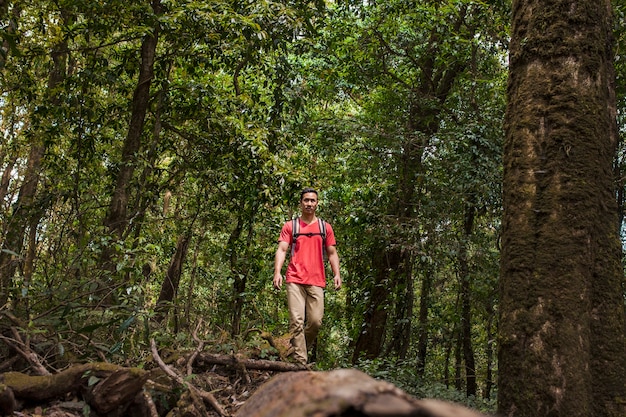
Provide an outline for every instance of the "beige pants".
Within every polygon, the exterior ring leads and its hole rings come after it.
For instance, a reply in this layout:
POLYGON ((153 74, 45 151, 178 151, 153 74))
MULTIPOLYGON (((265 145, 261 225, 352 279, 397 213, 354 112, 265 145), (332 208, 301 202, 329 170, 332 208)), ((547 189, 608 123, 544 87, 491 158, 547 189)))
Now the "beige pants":
POLYGON ((324 311, 324 289, 316 286, 287 283, 286 285, 288 306, 290 317, 290 323, 289 328, 291 335, 291 343, 294 349, 294 358, 301 363, 306 364, 308 359, 308 349, 314 342, 322 322, 324 311))

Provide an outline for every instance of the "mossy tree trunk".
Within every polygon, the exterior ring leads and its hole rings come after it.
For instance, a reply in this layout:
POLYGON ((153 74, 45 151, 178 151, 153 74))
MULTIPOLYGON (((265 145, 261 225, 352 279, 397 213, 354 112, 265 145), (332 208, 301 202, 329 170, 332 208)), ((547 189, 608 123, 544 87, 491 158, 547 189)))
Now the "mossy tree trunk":
POLYGON ((611 6, 609 0, 514 0, 504 159, 504 206, 500 297, 499 414, 509 416, 624 416, 625 375, 624 324, 622 289, 623 277, 612 167, 616 146, 615 104, 611 30, 611 6))

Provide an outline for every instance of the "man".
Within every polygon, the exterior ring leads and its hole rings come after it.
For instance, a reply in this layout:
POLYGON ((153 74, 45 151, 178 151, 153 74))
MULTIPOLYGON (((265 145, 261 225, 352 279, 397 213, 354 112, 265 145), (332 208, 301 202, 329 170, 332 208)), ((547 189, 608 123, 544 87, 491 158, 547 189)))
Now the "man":
POLYGON ((295 220, 299 229, 294 242, 293 221, 286 222, 281 231, 275 256, 273 285, 276 289, 280 289, 283 281, 282 268, 289 248, 292 247, 290 260, 285 275, 287 297, 290 319, 289 327, 293 352, 292 357, 299 363, 306 364, 308 359, 308 350, 314 342, 321 324, 324 311, 324 290, 326 283, 324 261, 324 248, 334 276, 334 289, 339 290, 342 284, 340 275, 339 262, 334 232, 330 224, 324 223, 326 231, 326 236, 324 241, 320 227, 320 223, 315 215, 318 204, 318 194, 316 190, 311 188, 306 188, 301 192, 300 201, 301 216, 295 220))

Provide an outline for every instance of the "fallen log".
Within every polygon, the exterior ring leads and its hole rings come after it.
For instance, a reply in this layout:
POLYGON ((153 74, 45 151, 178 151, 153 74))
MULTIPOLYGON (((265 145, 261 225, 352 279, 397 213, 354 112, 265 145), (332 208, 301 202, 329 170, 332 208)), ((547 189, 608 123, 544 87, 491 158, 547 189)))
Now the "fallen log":
POLYGON ((339 369, 334 371, 322 372, 303 371, 279 374, 260 387, 237 412, 236 417, 345 417, 353 416, 375 417, 481 417, 481 414, 461 406, 436 400, 417 400, 390 383, 377 380, 360 371, 353 369, 339 369))
POLYGON ((149 377, 150 373, 144 370, 136 368, 127 368, 108 363, 87 363, 73 366, 57 374, 32 376, 17 372, 8 372, 1 374, 2 383, 10 389, 15 399, 34 402, 46 401, 61 397, 68 393, 75 392, 81 392, 90 406, 99 414, 112 415, 128 406, 137 394, 141 392, 145 383, 149 377))
POLYGON ((220 355, 205 353, 199 353, 195 358, 194 366, 202 368, 208 365, 221 365, 235 368, 244 367, 248 369, 281 372, 287 372, 307 370, 306 366, 301 364, 269 360, 255 359, 248 359, 239 357, 232 355, 220 355))

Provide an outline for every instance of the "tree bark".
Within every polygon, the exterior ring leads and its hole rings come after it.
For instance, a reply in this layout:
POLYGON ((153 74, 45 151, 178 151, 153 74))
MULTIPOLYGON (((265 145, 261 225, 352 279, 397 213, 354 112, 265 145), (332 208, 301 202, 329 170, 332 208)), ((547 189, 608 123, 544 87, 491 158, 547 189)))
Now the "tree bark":
POLYGON ((623 275, 612 167, 617 142, 615 114, 611 5, 608 0, 515 0, 513 4, 512 32, 504 156, 504 205, 500 297, 498 413, 510 417, 537 415, 582 417, 593 415, 614 417, 626 415, 626 387, 623 377, 626 373, 626 358, 624 334, 623 275))
MULTIPOLYGON (((7 163, 3 172, 2 176, 0 180, 0 204, 4 205, 5 198, 8 192, 11 176, 14 167, 17 160, 17 156, 13 156, 7 163)), ((0 210, 4 209, 0 206, 0 210)), ((4 157, 2 162, 4 163, 4 157)))
POLYGON ((306 369, 304 365, 297 363, 292 363, 280 361, 256 359, 249 359, 241 358, 231 355, 216 355, 202 352, 198 355, 194 365, 200 369, 210 368, 214 365, 222 365, 231 367, 234 369, 238 369, 242 368, 268 371, 285 372, 300 371, 306 369))

